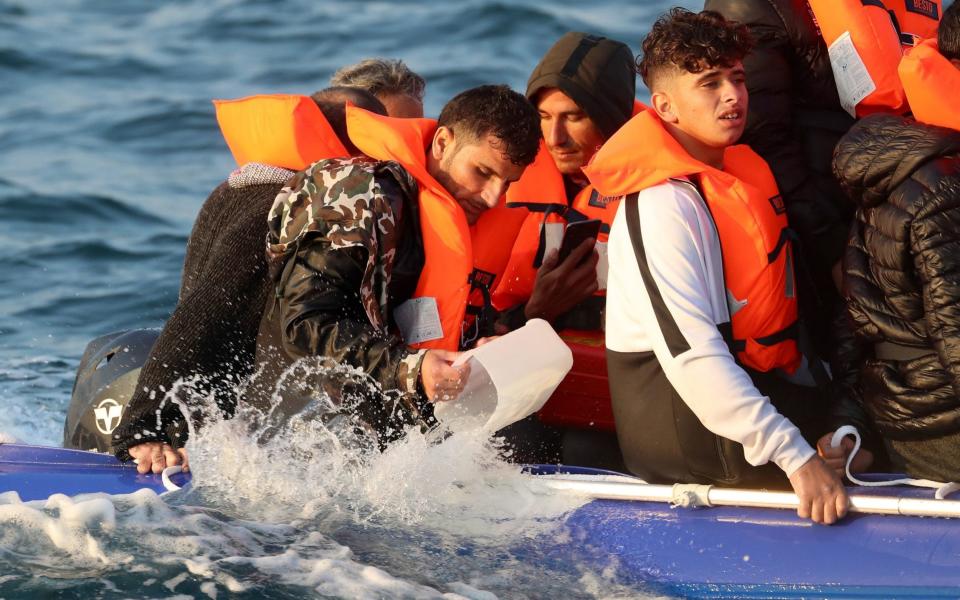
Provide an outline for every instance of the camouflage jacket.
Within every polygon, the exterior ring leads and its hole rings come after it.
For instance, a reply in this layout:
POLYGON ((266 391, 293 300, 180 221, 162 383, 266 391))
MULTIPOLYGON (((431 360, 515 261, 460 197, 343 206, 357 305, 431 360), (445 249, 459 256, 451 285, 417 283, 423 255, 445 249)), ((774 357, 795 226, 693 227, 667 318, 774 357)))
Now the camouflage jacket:
POLYGON ((430 410, 416 383, 424 353, 407 347, 391 326, 390 310, 411 296, 424 261, 417 211, 417 183, 399 164, 357 158, 321 160, 296 175, 278 194, 269 214, 266 250, 271 276, 275 284, 275 299, 268 305, 258 344, 258 362, 275 371, 301 357, 322 356, 362 369, 384 390, 399 390, 400 398, 386 414, 381 406, 359 407, 365 421, 380 432, 398 430, 398 425, 421 421, 430 410), (268 359, 263 353, 272 350, 278 355, 268 359))

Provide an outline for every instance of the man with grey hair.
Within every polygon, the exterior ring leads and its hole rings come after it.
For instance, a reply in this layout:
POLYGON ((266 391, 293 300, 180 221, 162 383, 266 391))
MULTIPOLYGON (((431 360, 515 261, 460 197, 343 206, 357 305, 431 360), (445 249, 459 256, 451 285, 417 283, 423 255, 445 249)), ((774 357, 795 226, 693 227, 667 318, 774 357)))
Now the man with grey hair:
POLYGON ((423 118, 423 98, 426 84, 424 79, 408 67, 402 60, 375 58, 363 60, 353 65, 346 66, 340 69, 331 77, 330 84, 334 86, 345 86, 361 88, 370 92, 384 104, 390 116, 408 118, 423 118))

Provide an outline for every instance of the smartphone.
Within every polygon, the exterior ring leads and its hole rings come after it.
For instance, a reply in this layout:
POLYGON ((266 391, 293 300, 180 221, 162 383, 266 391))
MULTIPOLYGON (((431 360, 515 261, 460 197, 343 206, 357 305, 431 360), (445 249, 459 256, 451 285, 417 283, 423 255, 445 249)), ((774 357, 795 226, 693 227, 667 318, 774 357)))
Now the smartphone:
POLYGON ((592 238, 595 242, 600 231, 601 225, 601 219, 591 219, 582 221, 573 222, 566 225, 562 242, 559 251, 558 264, 563 262, 584 240, 592 238))

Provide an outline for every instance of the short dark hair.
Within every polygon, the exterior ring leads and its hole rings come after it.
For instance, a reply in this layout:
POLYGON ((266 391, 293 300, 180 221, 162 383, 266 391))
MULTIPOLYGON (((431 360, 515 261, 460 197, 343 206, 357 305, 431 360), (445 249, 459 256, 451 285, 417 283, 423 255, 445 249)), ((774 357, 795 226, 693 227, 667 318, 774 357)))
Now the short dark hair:
POLYGON ((349 102, 357 107, 377 114, 386 116, 387 112, 384 104, 371 93, 360 88, 344 86, 332 86, 314 93, 311 97, 324 115, 333 130, 351 156, 355 156, 361 154, 360 150, 350 141, 346 124, 346 103, 349 102))
POLYGON ((938 49, 943 56, 949 59, 960 59, 960 0, 955 0, 943 13, 942 17, 938 30, 938 49))
POLYGON ((524 95, 517 93, 505 85, 483 85, 462 92, 450 100, 443 108, 438 119, 438 126, 448 127, 456 136, 463 136, 469 140, 481 140, 490 134, 501 142, 498 149, 504 153, 514 165, 526 166, 532 163, 538 151, 541 134, 539 113, 524 95))
POLYGON ((648 88, 652 89, 655 80, 667 69, 677 69, 697 74, 705 69, 719 67, 729 67, 744 58, 752 48, 753 42, 746 25, 727 20, 719 13, 712 11, 693 12, 676 6, 657 19, 650 32, 642 41, 642 58, 637 59, 637 69, 648 88))

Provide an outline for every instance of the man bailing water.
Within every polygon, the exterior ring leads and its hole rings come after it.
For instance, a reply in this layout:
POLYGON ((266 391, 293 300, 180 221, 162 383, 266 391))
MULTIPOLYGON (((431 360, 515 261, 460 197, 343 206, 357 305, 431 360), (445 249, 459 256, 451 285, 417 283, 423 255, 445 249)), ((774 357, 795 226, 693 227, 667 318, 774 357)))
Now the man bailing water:
MULTIPOLYGON (((267 258, 273 293, 266 303, 257 342, 258 377, 247 390, 246 402, 264 410, 302 407, 301 385, 288 385, 282 374, 299 359, 319 356, 362 369, 386 394, 366 394, 349 409, 385 443, 401 434, 409 425, 433 423, 432 402, 454 399, 465 384, 466 368, 452 365, 472 339, 465 332, 487 330, 477 322, 485 317, 490 291, 503 269, 524 215, 504 208, 500 198, 536 156, 540 140, 539 115, 526 98, 504 86, 485 85, 465 91, 452 99, 442 110, 438 120, 388 118, 353 107, 347 109, 348 136, 365 157, 321 160, 298 173, 278 193, 268 217, 267 258)), ((155 471, 166 463, 163 453, 152 453, 148 467, 155 471)))

